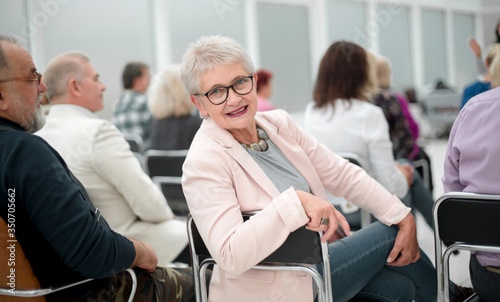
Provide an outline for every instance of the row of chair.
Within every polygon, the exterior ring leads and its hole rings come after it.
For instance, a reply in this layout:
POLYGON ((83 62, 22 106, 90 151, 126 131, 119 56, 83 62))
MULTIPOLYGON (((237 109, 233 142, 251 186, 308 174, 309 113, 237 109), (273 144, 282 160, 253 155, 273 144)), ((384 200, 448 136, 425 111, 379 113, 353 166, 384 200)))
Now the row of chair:
MULTIPOLYGON (((449 302, 449 259, 451 254, 458 250, 479 251, 500 253, 500 239, 497 235, 500 231, 500 222, 497 217, 500 210, 500 195, 490 195, 452 192, 445 194, 438 199, 433 208, 435 231, 435 254, 438 282, 438 302, 449 302)), ((275 270, 300 271, 311 275, 318 289, 318 301, 332 301, 332 292, 328 248, 326 243, 321 243, 321 234, 309 231, 304 228, 300 228, 289 236, 284 245, 258 265, 254 269, 275 270), (316 270, 315 265, 323 265, 323 276, 316 270), (319 249, 321 257, 317 257, 319 249)), ((39 289, 39 283, 32 271, 30 264, 24 256, 21 245, 17 244, 16 265, 18 274, 23 273, 23 277, 16 279, 16 288, 14 292, 9 288, 0 288, 0 295, 5 296, 1 301, 23 301, 21 297, 41 297, 91 280, 90 279, 56 288, 39 289)), ((192 217, 188 216, 187 225, 197 301, 206 301, 206 286, 205 273, 207 266, 215 263, 199 234, 192 217)), ((5 253, 8 240, 8 228, 4 220, 0 218, 0 253, 0 264, 7 264, 9 255, 5 253)), ((131 302, 136 290, 137 282, 134 271, 128 268, 127 272, 132 276, 133 284, 129 300, 131 302)), ((477 295, 466 301, 478 301, 477 295)), ((247 220, 249 215, 243 215, 247 220)), ((6 267, 1 271, 7 271, 6 267)))

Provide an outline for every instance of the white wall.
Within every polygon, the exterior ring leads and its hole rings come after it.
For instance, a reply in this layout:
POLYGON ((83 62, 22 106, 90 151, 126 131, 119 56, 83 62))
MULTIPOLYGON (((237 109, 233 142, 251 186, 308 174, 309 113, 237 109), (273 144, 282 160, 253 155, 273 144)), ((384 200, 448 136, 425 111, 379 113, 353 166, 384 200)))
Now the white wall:
POLYGON ((483 46, 494 40, 493 28, 500 14, 500 5, 496 0, 379 0, 132 0, 0 0, 0 32, 16 35, 31 53, 39 69, 43 71, 49 60, 58 54, 71 50, 79 50, 87 53, 108 89, 105 93, 105 109, 98 115, 110 119, 113 102, 122 90, 120 80, 122 68, 128 61, 139 60, 149 64, 155 72, 172 63, 179 63, 188 44, 203 35, 221 34, 233 37, 248 49, 257 67, 266 65, 274 69, 276 76, 276 90, 273 99, 277 105, 290 111, 300 111, 310 99, 318 64, 326 48, 335 40, 342 39, 354 41, 389 58, 394 64, 394 85, 399 91, 411 86, 423 91, 438 78, 460 87, 476 77, 473 57, 465 42, 469 36, 475 36, 483 46))

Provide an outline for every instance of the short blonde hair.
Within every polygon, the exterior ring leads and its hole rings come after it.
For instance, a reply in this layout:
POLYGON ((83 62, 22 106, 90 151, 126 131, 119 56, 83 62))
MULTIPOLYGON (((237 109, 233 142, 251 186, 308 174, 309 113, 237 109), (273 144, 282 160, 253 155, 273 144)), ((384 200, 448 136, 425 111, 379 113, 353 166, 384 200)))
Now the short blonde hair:
POLYGON ((157 119, 162 119, 173 116, 176 117, 187 116, 193 111, 194 105, 191 101, 189 95, 183 87, 181 79, 181 65, 171 65, 155 77, 154 78, 148 92, 148 106, 153 116, 157 119))
POLYGON ((190 44, 183 57, 181 71, 181 76, 184 87, 190 95, 200 93, 201 84, 199 78, 204 72, 218 66, 235 63, 240 63, 248 74, 254 73, 255 69, 252 61, 247 51, 237 42, 232 38, 215 35, 217 36, 202 37, 195 43, 190 44))
POLYGON ((378 86, 377 71, 377 64, 376 55, 372 52, 366 49, 365 50, 367 56, 368 70, 367 69, 368 76, 368 80, 366 90, 367 93, 372 94, 370 93, 374 93, 378 90, 379 84, 378 86))
POLYGON ((376 57, 376 68, 378 84, 378 87, 383 89, 387 89, 391 87, 391 65, 388 59, 380 55, 376 57))
POLYGON ((487 53, 486 60, 489 65, 491 65, 495 57, 500 54, 500 43, 494 43, 489 49, 487 53))
POLYGON ((500 87, 500 55, 498 55, 494 57, 489 67, 489 71, 491 78, 491 84, 492 88, 500 87))

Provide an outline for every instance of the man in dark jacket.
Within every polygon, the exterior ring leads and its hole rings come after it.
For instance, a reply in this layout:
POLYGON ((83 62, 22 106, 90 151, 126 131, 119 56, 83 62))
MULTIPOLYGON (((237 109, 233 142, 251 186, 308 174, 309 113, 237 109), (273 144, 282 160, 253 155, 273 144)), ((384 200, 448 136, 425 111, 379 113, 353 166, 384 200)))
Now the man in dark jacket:
MULTIPOLYGON (((40 94, 46 91, 46 87, 37 71, 30 54, 11 37, 0 35, 0 215, 3 220, 8 221, 16 236, 17 242, 23 249, 42 287, 59 286, 90 278, 95 280, 46 297, 50 301, 101 300, 111 301, 120 299, 120 292, 130 287, 131 280, 120 272, 132 266, 137 274, 139 290, 135 298, 144 301, 167 300, 170 294, 182 291, 183 295, 178 301, 189 301, 193 296, 190 276, 186 271, 158 268, 156 254, 150 246, 137 240, 126 238, 112 231, 91 201, 81 183, 74 177, 59 154, 42 139, 32 134, 43 126, 45 117, 40 104, 40 94)), ((6 277, 8 272, 0 272, 6 277)))

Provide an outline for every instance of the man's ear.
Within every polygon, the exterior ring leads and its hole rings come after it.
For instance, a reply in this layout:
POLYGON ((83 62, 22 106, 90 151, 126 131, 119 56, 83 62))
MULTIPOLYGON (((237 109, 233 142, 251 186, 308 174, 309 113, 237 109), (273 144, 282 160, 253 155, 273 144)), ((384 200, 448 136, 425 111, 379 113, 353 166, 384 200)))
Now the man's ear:
POLYGON ((70 79, 68 82, 68 84, 67 89, 69 94, 74 95, 80 96, 81 94, 81 93, 78 81, 74 78, 70 78, 70 79))

